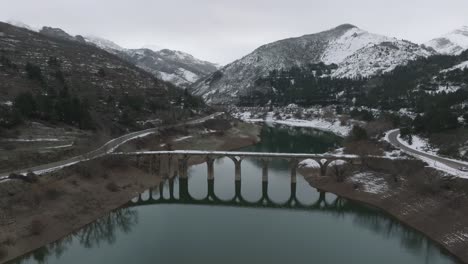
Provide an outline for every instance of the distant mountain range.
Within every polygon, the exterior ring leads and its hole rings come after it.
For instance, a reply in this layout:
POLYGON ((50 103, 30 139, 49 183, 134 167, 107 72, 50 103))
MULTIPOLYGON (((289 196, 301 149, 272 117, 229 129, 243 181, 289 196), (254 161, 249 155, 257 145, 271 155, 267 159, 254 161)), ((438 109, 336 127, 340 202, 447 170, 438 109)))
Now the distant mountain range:
POLYGON ((210 62, 200 60, 187 53, 167 49, 163 49, 154 45, 148 45, 140 49, 126 49, 111 41, 97 36, 88 35, 84 36, 79 35, 73 36, 59 28, 47 27, 37 30, 19 21, 10 21, 7 23, 20 27, 35 31, 47 36, 57 38, 76 41, 83 43, 87 43, 96 46, 120 57, 128 61, 149 72, 158 78, 178 86, 184 88, 192 84, 199 79, 208 75, 216 71, 220 66, 210 62))
POLYGON ((371 33, 349 24, 345 24, 329 30, 314 34, 282 40, 261 46, 250 54, 224 67, 220 70, 192 85, 192 90, 196 95, 200 95, 209 103, 214 104, 237 103, 239 98, 262 88, 255 85, 255 81, 267 75, 274 70, 288 69, 294 67, 305 67, 310 64, 316 64, 320 63, 337 65, 328 77, 341 78, 352 78, 365 77, 392 71, 396 66, 401 65, 421 57, 427 57, 438 53, 433 49, 407 41, 371 33))
MULTIPOLYGON (((158 47, 135 49, 126 49, 109 40, 94 36, 71 36, 61 29, 45 27, 40 30, 42 34, 53 37, 76 41, 93 45, 112 53, 148 72, 158 78, 184 88, 188 87, 192 93, 203 97, 207 103, 220 104, 238 103, 239 99, 264 88, 254 84, 260 79, 267 77, 273 70, 286 70, 294 67, 305 68, 312 64, 319 64, 330 65, 331 71, 321 72, 319 77, 338 78, 356 78, 373 76, 390 72, 400 65, 404 65, 419 58, 423 58, 438 54, 457 55, 468 48, 468 27, 463 27, 421 45, 391 37, 371 33, 350 24, 344 24, 334 28, 321 32, 294 38, 289 38, 264 45, 242 58, 221 68, 215 64, 197 59, 190 54, 158 47)), ((14 22, 20 27, 32 28, 20 22, 14 22)))
POLYGON ((153 45, 147 48, 135 49, 127 49, 123 48, 111 41, 101 38, 93 36, 85 36, 86 42, 93 44, 109 52, 117 55, 126 60, 151 73, 156 77, 184 88, 192 84, 201 78, 214 72, 219 68, 216 64, 200 60, 187 53, 166 49, 162 49, 153 45))
POLYGON ((457 55, 461 54, 464 50, 468 49, 468 26, 464 26, 444 35, 438 38, 436 38, 424 44, 427 46, 434 48, 438 52, 442 54, 451 55, 457 55))
POLYGON ((93 45, 88 45, 82 36, 70 36, 60 29, 44 28, 39 33, 23 28, 0 22, 0 105, 9 104, 20 97, 28 108, 28 113, 24 113, 25 117, 82 126, 81 121, 77 119, 78 114, 86 113, 87 120, 92 118, 94 126, 113 133, 118 133, 134 127, 137 120, 156 119, 154 112, 158 112, 157 118, 161 118, 165 112, 172 120, 174 115, 182 112, 181 101, 185 94, 173 85, 158 79, 148 72, 121 58, 93 45), (74 108, 82 106, 86 111, 74 108))

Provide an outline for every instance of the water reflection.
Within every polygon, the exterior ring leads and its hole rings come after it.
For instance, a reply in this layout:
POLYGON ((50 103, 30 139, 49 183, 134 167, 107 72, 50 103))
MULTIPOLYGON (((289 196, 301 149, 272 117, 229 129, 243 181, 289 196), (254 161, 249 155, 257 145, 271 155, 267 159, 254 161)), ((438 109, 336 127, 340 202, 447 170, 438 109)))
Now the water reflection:
POLYGON ((61 240, 54 242, 31 253, 26 255, 14 263, 29 263, 33 262, 42 264, 47 263, 50 257, 60 258, 65 251, 75 242, 77 242, 86 248, 94 248, 99 247, 102 243, 111 244, 115 243, 116 239, 116 233, 119 232, 127 233, 131 232, 133 226, 138 223, 138 215, 136 211, 130 208, 123 208, 114 211, 90 224, 61 240))
MULTIPOLYGON (((453 263, 435 245, 417 231, 406 227, 380 211, 333 195, 315 190, 299 175, 296 183, 291 183, 286 161, 275 161, 269 165, 268 181, 262 180, 262 164, 254 159, 247 159, 242 162, 242 176, 240 181, 235 181, 233 161, 225 158, 215 161, 215 180, 208 180, 206 163, 190 167, 188 179, 175 178, 167 180, 136 197, 123 208, 118 210, 64 239, 32 253, 19 263, 159 263, 283 263, 414 263, 453 263)), ((302 129, 286 129, 267 127, 262 132, 262 143, 247 149, 253 151, 301 152, 323 152, 340 143, 334 135, 302 129)))

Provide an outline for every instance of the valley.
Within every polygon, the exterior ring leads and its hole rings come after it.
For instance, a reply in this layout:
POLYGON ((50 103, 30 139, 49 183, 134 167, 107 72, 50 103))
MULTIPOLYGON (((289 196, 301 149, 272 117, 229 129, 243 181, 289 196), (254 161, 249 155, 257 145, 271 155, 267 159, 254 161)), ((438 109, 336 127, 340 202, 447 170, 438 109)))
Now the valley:
POLYGON ((282 39, 262 45, 243 57, 223 66, 174 49, 124 47, 111 40, 83 32, 79 35, 70 34, 61 28, 46 25, 39 29, 19 22, 0 23, 0 263, 74 263, 78 261, 121 263, 133 258, 145 263, 157 257, 166 261, 186 261, 189 255, 199 262, 218 263, 232 257, 232 263, 251 262, 247 255, 234 253, 231 246, 236 244, 260 263, 266 259, 283 264, 288 258, 303 262, 313 260, 307 251, 332 252, 342 246, 344 254, 317 254, 316 261, 326 263, 379 261, 387 263, 467 263, 468 163, 468 28, 464 26, 428 41, 419 43, 367 31, 351 24, 343 24, 315 33, 282 39), (180 246, 176 257, 168 253, 174 245, 206 245, 195 253, 180 246), (326 242, 311 235, 322 231, 326 242), (247 231, 255 237, 237 237, 247 231), (307 243, 321 250, 305 249, 307 243), (229 228, 214 219, 223 219, 229 228), (164 251, 145 246, 153 244, 164 251), (136 246, 141 254, 133 255, 136 246), (259 253, 252 251, 255 243, 259 253))

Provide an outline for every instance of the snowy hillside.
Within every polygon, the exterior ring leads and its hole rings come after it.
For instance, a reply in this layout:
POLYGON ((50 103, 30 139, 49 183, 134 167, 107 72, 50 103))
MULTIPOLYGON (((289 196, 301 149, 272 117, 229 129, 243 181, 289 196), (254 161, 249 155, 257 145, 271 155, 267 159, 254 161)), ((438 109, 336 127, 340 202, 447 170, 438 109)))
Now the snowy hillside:
POLYGON ((461 70, 463 70, 468 69, 468 61, 465 61, 448 69, 442 71, 442 73, 446 72, 450 72, 458 69, 461 70))
POLYGON ((157 77, 181 87, 185 87, 210 74, 217 70, 217 68, 215 64, 197 59, 191 55, 183 52, 164 49, 159 51, 155 51, 148 49, 136 49, 132 50, 125 50, 124 52, 128 60, 143 69, 151 73, 157 77))
POLYGON ((458 55, 465 50, 468 49, 468 26, 464 26, 459 29, 453 31, 441 37, 434 39, 424 44, 429 47, 431 47, 441 54, 454 55, 458 55))
POLYGON ((103 49, 112 53, 114 53, 114 51, 122 51, 126 50, 117 44, 109 40, 95 36, 93 36, 89 35, 84 37, 86 41, 86 42, 91 43, 102 49, 103 49))
POLYGON ((418 45, 410 42, 399 40, 395 40, 391 42, 383 42, 376 44, 367 46, 357 51, 338 64, 339 68, 332 74, 332 77, 342 78, 346 77, 351 78, 361 76, 369 76, 392 71, 397 66, 406 64, 409 60, 414 60, 420 57, 426 57, 434 54, 430 51, 422 48, 418 45))
POLYGON ((348 77, 367 76, 391 71, 398 65, 405 64, 409 61, 422 56, 426 57, 434 53, 434 52, 410 42, 367 32, 352 25, 344 24, 333 29, 310 35, 282 40, 262 46, 247 56, 226 66, 219 71, 192 86, 194 93, 203 96, 206 101, 213 104, 236 102, 239 97, 253 92, 252 89, 260 89, 254 85, 256 80, 267 75, 272 70, 286 69, 296 66, 301 67, 322 62, 326 64, 336 64, 338 68, 332 73, 332 77, 348 77))

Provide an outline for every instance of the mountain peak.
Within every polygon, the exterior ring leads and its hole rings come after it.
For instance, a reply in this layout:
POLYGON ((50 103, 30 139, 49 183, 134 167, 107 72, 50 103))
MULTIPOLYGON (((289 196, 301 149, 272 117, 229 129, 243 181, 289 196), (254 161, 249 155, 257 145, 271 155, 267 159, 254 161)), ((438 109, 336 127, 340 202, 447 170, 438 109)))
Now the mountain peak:
POLYGON ((460 27, 459 29, 457 29, 451 33, 463 35, 468 37, 468 26, 464 26, 460 27))
POLYGON ((358 28, 357 26, 347 23, 343 24, 342 24, 334 28, 336 30, 348 30, 354 28, 358 28))
POLYGON ((453 55, 457 55, 468 49, 468 26, 463 26, 440 37, 433 39, 424 45, 431 47, 441 54, 453 55))

